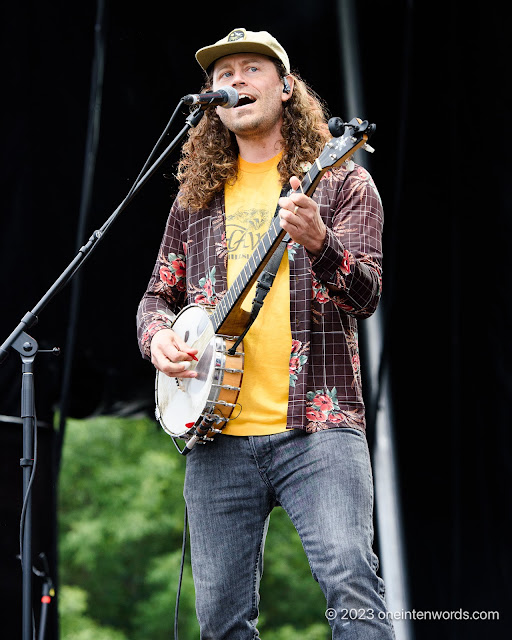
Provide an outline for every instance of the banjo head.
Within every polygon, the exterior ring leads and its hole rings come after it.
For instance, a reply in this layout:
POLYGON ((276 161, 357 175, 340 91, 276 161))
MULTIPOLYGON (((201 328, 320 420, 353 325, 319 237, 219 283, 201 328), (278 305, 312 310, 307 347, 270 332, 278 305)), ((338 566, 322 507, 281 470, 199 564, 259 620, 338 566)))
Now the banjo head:
POLYGON ((208 314, 203 308, 197 305, 190 305, 182 310, 172 325, 172 329, 193 349, 198 349, 197 357, 198 361, 191 361, 190 370, 195 370, 198 374, 197 378, 180 379, 168 376, 159 371, 156 375, 155 387, 156 417, 165 431, 170 435, 176 437, 184 436, 193 426, 200 416, 207 402, 213 378, 215 366, 215 333, 208 314))
POLYGON ((155 387, 156 417, 165 431, 173 437, 187 437, 204 415, 217 416, 218 423, 224 423, 229 419, 237 400, 243 372, 243 351, 238 351, 232 356, 226 353, 227 349, 233 345, 233 340, 216 335, 208 313, 200 305, 190 305, 182 310, 173 323, 172 328, 191 349, 198 349, 197 360, 191 362, 189 369, 197 372, 197 378, 182 378, 170 377, 158 371, 156 375, 155 387))

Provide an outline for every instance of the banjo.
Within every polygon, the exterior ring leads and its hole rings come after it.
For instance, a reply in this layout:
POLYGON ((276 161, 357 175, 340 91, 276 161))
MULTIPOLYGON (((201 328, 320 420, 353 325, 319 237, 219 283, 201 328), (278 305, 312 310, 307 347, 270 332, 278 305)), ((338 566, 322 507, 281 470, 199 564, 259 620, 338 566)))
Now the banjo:
MULTIPOLYGON (((191 349, 197 349, 197 360, 190 363, 190 368, 198 373, 196 378, 182 378, 170 377, 158 371, 156 375, 155 388, 156 418, 167 433, 174 438, 184 438, 187 442, 181 453, 187 454, 197 442, 202 443, 209 441, 224 428, 229 420, 236 419, 241 409, 237 402, 243 378, 244 358, 242 338, 248 328, 251 314, 241 308, 247 294, 286 235, 280 224, 279 216, 274 216, 267 232, 263 235, 251 256, 222 299, 213 307, 196 304, 187 305, 176 317, 171 327, 191 349)), ((375 130, 375 125, 356 118, 345 124, 340 118, 330 118, 329 129, 333 138, 327 143, 319 157, 304 176, 299 189, 302 193, 311 196, 323 175, 328 169, 341 165, 359 148, 374 152, 366 142, 375 130)))

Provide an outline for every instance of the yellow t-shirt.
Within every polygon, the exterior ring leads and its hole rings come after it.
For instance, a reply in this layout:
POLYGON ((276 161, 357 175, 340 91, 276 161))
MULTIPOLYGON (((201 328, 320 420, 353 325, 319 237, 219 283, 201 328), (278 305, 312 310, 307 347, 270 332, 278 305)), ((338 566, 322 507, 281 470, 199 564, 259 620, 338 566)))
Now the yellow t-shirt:
MULTIPOLYGON (((291 348, 289 269, 288 255, 286 251, 276 277, 256 320, 243 340, 245 358, 243 379, 238 401, 242 408, 237 418, 227 423, 222 433, 232 435, 264 435, 286 431, 286 425, 289 388, 289 364, 291 348)), ((250 163, 239 158, 238 176, 235 184, 225 186, 226 237, 228 249, 228 286, 230 286, 249 258, 261 237, 268 229, 274 214, 281 189, 277 167, 282 153, 263 163, 250 163)), ((255 285, 244 300, 243 309, 251 311, 255 285)), ((232 414, 237 415, 238 408, 232 414)))

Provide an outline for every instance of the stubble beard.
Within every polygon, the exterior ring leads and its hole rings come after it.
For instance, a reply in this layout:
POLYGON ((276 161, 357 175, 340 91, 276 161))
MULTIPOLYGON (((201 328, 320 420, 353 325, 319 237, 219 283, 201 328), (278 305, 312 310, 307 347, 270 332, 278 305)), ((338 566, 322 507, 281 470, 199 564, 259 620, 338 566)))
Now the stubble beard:
POLYGON ((268 134, 276 130, 276 128, 280 131, 282 123, 282 109, 252 115, 248 114, 238 118, 234 117, 231 122, 224 122, 225 126, 236 136, 247 139, 251 139, 264 137, 268 134))

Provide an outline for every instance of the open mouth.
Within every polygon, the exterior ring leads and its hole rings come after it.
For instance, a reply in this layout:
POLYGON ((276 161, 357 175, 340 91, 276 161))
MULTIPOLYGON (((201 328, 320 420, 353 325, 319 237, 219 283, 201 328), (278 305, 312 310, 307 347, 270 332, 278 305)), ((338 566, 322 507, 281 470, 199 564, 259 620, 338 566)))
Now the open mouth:
POLYGON ((240 94, 238 102, 235 107, 236 108, 250 104, 254 103, 255 99, 251 97, 246 94, 240 94))

